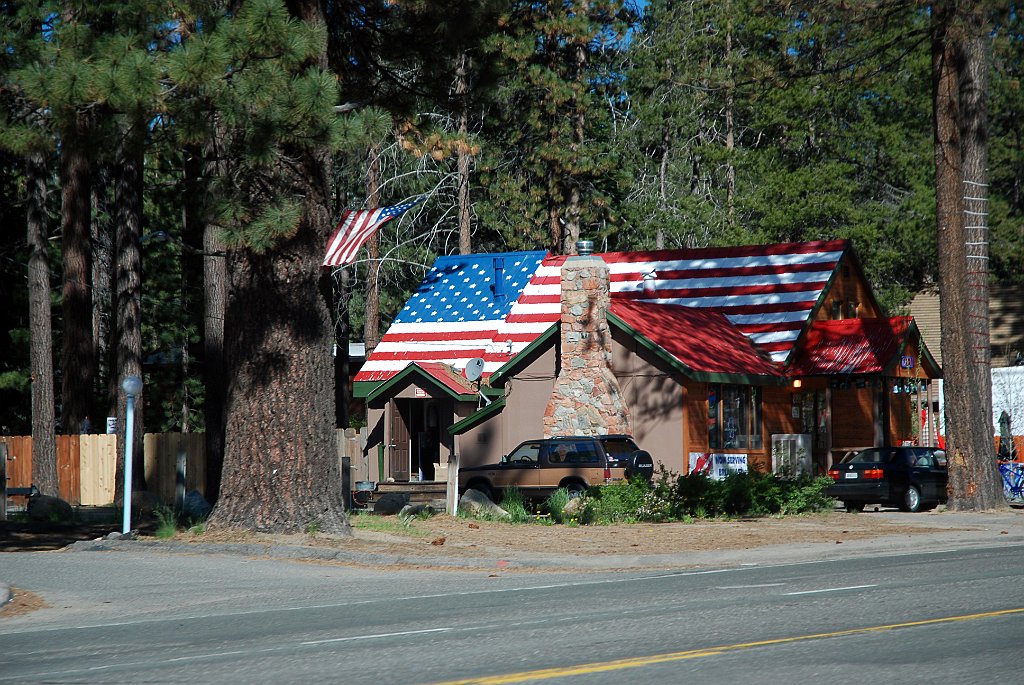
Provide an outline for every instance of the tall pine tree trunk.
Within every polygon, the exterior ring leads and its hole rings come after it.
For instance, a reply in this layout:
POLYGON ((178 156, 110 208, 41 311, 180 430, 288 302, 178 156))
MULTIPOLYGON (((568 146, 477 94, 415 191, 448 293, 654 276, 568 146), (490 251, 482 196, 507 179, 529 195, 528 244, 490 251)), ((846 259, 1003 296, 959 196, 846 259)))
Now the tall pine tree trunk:
MULTIPOLYGON (((333 329, 321 272, 324 246, 331 230, 329 181, 330 161, 326 148, 306 149, 287 149, 292 166, 281 171, 289 176, 289 186, 302 200, 302 214, 295 234, 262 256, 241 248, 229 253, 230 290, 224 329, 232 334, 225 348, 229 382, 227 398, 224 464, 218 502, 209 523, 272 532, 322 531, 336 533, 350 532, 342 500, 334 408, 333 329)), ((293 0, 287 6, 295 18, 323 26, 322 6, 315 0, 293 0)), ((326 68, 326 50, 321 51, 317 66, 326 68)))
POLYGON ((944 363, 944 387, 949 478, 949 507, 961 510, 983 510, 1005 505, 996 478, 990 415, 984 416, 976 389, 980 381, 972 350, 967 298, 963 294, 963 286, 969 281, 964 214, 960 125, 961 117, 957 68, 958 40, 962 34, 962 26, 953 6, 935 4, 932 17, 932 80, 933 84, 937 238, 942 327, 941 344, 944 363))
POLYGON ((460 254, 468 254, 472 253, 471 236, 471 216, 469 195, 470 171, 472 156, 468 138, 469 105, 468 100, 469 86, 468 82, 469 58, 465 50, 461 50, 456 58, 456 74, 455 93, 459 110, 458 132, 461 140, 457 152, 458 205, 459 245, 460 254))
POLYGON ((63 344, 61 365, 62 379, 61 410, 61 432, 67 434, 77 434, 83 429, 85 420, 92 412, 96 363, 92 324, 91 255, 90 236, 90 163, 80 138, 86 135, 79 127, 68 131, 61 144, 62 226, 63 271, 62 328, 63 344))
MULTIPOLYGON (((118 436, 116 491, 116 501, 123 501, 123 490, 127 426, 126 397, 120 387, 122 380, 129 376, 142 377, 141 306, 141 244, 144 140, 145 132, 144 122, 136 122, 124 131, 117 161, 115 197, 116 237, 115 282, 116 352, 115 381, 119 390, 117 411, 119 431, 118 436)), ((145 479, 143 446, 143 394, 136 396, 133 427, 132 462, 132 490, 145 490, 145 479)))
MULTIPOLYGON (((365 243, 368 254, 364 325, 364 341, 366 358, 369 356, 380 340, 380 314, 379 307, 380 285, 380 246, 378 234, 376 230, 365 243)), ((380 146, 372 145, 368 154, 367 185, 367 208, 379 208, 380 200, 379 186, 380 182, 380 146)))
POLYGON ((29 250, 28 273, 32 418, 32 481, 44 495, 59 495, 55 433, 55 408, 50 288, 49 247, 47 237, 46 196, 47 165, 45 152, 31 152, 26 157, 27 207, 26 211, 27 241, 29 250))

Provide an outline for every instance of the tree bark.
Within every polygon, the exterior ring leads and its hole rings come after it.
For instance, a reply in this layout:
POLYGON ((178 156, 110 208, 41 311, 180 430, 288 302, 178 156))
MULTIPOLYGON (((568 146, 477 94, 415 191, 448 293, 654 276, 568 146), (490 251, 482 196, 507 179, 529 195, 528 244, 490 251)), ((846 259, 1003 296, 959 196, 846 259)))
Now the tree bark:
POLYGON ((959 94, 957 63, 958 18, 952 8, 936 3, 932 16, 932 80, 933 84, 937 238, 942 327, 941 342, 944 365, 945 422, 949 468, 949 507, 958 510, 984 510, 1006 505, 1000 489, 990 485, 997 476, 992 446, 991 416, 983 416, 976 388, 977 367, 973 362, 967 302, 963 296, 963 286, 968 279, 963 197, 959 94))
POLYGON ((60 427, 63 434, 77 434, 83 429, 85 420, 92 412, 96 360, 93 342, 92 315, 90 222, 90 163, 81 143, 76 137, 85 135, 80 128, 69 132, 61 142, 62 228, 63 269, 62 308, 63 327, 61 420, 60 427))
MULTIPOLYGON (((379 282, 380 260, 379 238, 376 230, 366 242, 368 256, 364 322, 364 336, 365 352, 367 359, 380 340, 380 317, 379 304, 380 286, 379 282)), ((367 202, 368 208, 378 207, 380 202, 379 181, 380 147, 375 145, 369 149, 367 176, 367 202)))
MULTIPOLYGON (((227 271, 226 247, 219 235, 219 228, 209 221, 209 209, 204 191, 201 207, 202 214, 203 328, 203 361, 205 445, 206 467, 205 497, 212 504, 218 500, 224 459, 226 396, 227 379, 225 356, 225 319, 227 307, 228 276, 227 271)), ((208 177, 220 176, 226 173, 223 167, 219 142, 224 137, 218 121, 216 138, 203 148, 203 173, 208 177)))
POLYGON ((974 381, 971 387, 976 391, 983 416, 992 417, 991 356, 989 301, 988 158, 988 38, 984 30, 983 11, 973 7, 966 25, 969 32, 960 46, 959 85, 961 108, 960 132, 962 151, 962 166, 967 268, 966 294, 967 298, 971 359, 974 381))
POLYGON ((47 238, 46 193, 47 166, 45 152, 31 152, 26 157, 27 206, 26 210, 27 242, 29 250, 28 271, 30 343, 32 428, 32 481, 44 495, 59 495, 58 473, 56 459, 54 379, 50 289, 49 247, 47 238))
MULTIPOLYGON (((118 389, 117 415, 118 419, 116 501, 123 501, 123 490, 127 427, 126 396, 120 388, 121 381, 128 376, 142 377, 141 308, 141 241, 143 180, 142 176, 145 128, 144 122, 138 121, 122 132, 122 141, 117 161, 115 203, 116 231, 115 315, 116 319, 116 370, 115 379, 118 389)), ((132 490, 145 490, 145 479, 143 445, 143 418, 144 394, 136 395, 133 426, 132 461, 132 490)))
MULTIPOLYGON (((287 149, 295 166, 289 177, 291 190, 302 197, 303 209, 296 234, 263 256, 241 249, 229 252, 230 290, 224 328, 233 334, 225 348, 229 382, 227 397, 224 465, 218 502, 209 524, 272 532, 350 532, 342 498, 334 408, 333 328, 320 277, 323 249, 331 229, 329 182, 330 159, 326 148, 306 149, 287 149)), ((292 15, 301 20, 323 25, 322 8, 317 0, 293 0, 287 4, 292 15)), ((316 65, 326 69, 325 50, 316 65)))
POLYGON ((469 197, 470 172, 472 156, 468 139, 468 128, 469 112, 468 97, 469 89, 468 80, 469 58, 465 50, 459 52, 456 61, 456 74, 455 93, 459 110, 458 130, 460 139, 457 155, 458 199, 459 250, 463 255, 472 253, 471 236, 471 209, 469 197))

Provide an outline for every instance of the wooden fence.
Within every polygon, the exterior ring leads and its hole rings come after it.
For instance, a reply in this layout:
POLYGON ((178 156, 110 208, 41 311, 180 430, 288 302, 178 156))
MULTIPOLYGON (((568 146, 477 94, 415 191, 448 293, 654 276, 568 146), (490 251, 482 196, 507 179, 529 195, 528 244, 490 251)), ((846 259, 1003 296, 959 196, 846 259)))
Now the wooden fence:
MULTIPOLYGON (((116 434, 97 434, 93 435, 57 435, 56 440, 59 496, 73 505, 105 505, 113 503, 116 484, 116 434)), ((179 454, 185 454, 186 472, 186 490, 196 490, 204 494, 206 473, 204 433, 146 433, 143 440, 146 487, 168 506, 173 504, 176 481, 176 465, 179 454)), ((28 436, 0 436, 0 442, 8 446, 7 476, 9 487, 30 487, 32 471, 32 438, 28 436)), ((338 431, 338 463, 348 464, 351 472, 350 481, 369 479, 369 461, 363 454, 366 438, 366 428, 359 430, 338 431)))

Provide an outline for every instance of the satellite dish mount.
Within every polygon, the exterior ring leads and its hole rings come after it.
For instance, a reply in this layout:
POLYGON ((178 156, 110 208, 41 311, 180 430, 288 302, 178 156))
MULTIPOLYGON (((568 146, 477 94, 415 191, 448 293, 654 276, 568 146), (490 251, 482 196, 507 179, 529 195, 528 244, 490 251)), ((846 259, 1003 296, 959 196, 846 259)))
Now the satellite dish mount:
POLYGON ((472 383, 475 382, 477 391, 481 401, 478 406, 490 404, 490 400, 485 397, 481 390, 481 379, 484 368, 484 359, 477 357, 468 360, 463 371, 465 378, 472 383))

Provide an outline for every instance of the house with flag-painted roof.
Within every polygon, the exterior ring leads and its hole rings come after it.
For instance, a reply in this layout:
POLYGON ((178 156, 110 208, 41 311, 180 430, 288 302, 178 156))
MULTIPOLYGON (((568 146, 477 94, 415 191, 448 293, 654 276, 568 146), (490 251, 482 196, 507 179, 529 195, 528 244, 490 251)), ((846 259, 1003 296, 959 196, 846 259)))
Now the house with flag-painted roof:
POLYGON ((356 395, 367 400, 369 436, 366 471, 356 477, 374 481, 447 480, 456 467, 495 462, 523 440, 551 435, 609 433, 600 418, 609 397, 636 441, 670 472, 704 470, 714 476, 745 469, 821 473, 847 451, 877 445, 930 441, 930 381, 941 374, 910 317, 884 317, 849 241, 837 240, 723 248, 703 248, 568 256, 532 251, 439 257, 354 379, 356 395))

